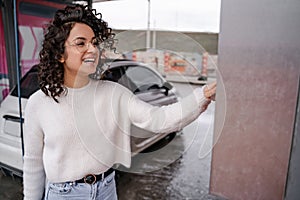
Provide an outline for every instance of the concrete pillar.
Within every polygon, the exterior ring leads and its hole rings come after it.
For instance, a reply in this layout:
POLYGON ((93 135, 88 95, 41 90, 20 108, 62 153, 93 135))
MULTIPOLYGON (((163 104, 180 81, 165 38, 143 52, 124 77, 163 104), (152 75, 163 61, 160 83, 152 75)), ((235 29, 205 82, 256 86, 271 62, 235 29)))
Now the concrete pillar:
POLYGON ((221 25, 219 39, 219 50, 218 65, 224 84, 226 96, 218 86, 215 121, 215 144, 212 154, 210 192, 233 200, 237 199, 246 200, 258 199, 275 200, 284 198, 285 192, 293 131, 295 120, 300 63, 300 0, 226 0, 221 3, 221 25), (225 104, 217 101, 225 101, 226 110, 223 105, 225 104), (226 113, 225 122, 223 118, 225 109, 226 113), (216 133, 221 130, 220 134, 216 133))

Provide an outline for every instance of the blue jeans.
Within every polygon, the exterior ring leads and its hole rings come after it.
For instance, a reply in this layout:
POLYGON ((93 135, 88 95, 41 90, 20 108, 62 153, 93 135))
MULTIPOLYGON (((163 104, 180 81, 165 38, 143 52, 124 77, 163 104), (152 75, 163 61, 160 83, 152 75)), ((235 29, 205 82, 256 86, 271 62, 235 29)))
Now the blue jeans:
POLYGON ((44 200, 117 200, 116 186, 115 181, 115 172, 114 172, 109 175, 102 181, 101 180, 97 182, 92 185, 84 183, 65 182, 63 183, 48 183, 46 187, 45 196, 44 200))

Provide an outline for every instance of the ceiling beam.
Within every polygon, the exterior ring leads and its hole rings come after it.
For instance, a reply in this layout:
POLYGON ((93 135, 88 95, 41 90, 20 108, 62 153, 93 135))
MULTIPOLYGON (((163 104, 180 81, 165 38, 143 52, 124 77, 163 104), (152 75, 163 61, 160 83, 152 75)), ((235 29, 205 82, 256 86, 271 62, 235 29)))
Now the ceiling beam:
POLYGON ((92 0, 93 3, 100 2, 111 1, 113 0, 92 0))

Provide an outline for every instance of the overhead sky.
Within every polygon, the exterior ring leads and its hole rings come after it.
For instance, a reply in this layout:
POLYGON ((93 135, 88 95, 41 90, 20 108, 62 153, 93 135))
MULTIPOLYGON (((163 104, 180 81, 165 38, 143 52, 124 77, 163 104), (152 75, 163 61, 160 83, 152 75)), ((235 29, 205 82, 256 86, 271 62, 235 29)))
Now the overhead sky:
MULTIPOLYGON (((153 29, 163 30, 184 31, 207 32, 219 33, 220 14, 221 0, 150 0, 150 28, 153 29)), ((94 3, 93 6, 98 12, 102 13, 104 21, 107 21, 110 27, 116 29, 147 29, 148 19, 148 0, 116 0, 118 1, 113 1, 94 3)))

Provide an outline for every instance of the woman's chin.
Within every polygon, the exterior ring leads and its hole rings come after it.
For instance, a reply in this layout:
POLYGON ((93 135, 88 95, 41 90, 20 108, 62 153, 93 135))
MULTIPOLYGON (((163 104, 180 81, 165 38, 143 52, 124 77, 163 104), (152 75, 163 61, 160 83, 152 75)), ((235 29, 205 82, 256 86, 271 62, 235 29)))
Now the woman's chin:
POLYGON ((88 74, 94 73, 96 70, 97 65, 94 63, 83 63, 81 67, 80 71, 85 72, 88 74))

